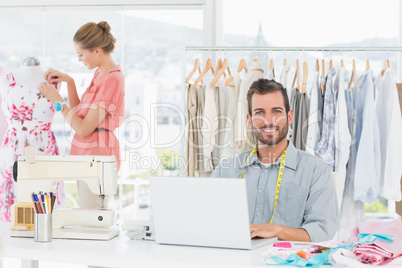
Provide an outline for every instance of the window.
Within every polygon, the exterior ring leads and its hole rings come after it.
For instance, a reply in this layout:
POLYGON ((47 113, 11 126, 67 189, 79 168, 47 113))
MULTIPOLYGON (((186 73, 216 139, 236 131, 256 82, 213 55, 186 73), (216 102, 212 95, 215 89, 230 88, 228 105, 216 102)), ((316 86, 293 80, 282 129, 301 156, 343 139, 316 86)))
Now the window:
MULTIPOLYGON (((177 118, 173 120, 177 113, 184 116, 182 93, 182 71, 183 49, 185 45, 202 45, 202 30, 203 12, 201 8, 187 10, 183 7, 164 9, 153 8, 149 10, 129 8, 120 6, 104 8, 100 7, 56 7, 47 8, 23 7, 0 8, 0 34, 5 38, 0 44, 0 63, 10 69, 15 70, 20 67, 21 63, 26 57, 33 56, 39 59, 44 70, 51 68, 66 72, 74 78, 80 97, 92 81, 94 70, 88 70, 77 58, 72 39, 77 29, 86 22, 106 21, 111 25, 112 33, 117 39, 116 48, 112 55, 116 63, 121 66, 126 79, 125 118, 124 123, 115 133, 119 140, 121 148, 121 163, 120 178, 148 177, 152 172, 157 173, 166 169, 161 163, 154 166, 142 165, 143 161, 135 162, 134 157, 151 159, 159 157, 158 151, 179 153, 181 140, 184 136, 177 118), (169 112, 165 117, 164 110, 157 108, 172 104, 174 101, 174 109, 169 108, 169 112), (163 143, 158 142, 163 136, 163 143), (155 108, 155 113, 150 109, 155 108)), ((61 155, 68 155, 74 131, 65 121, 62 115, 59 113, 54 116, 52 126, 61 155)), ((66 84, 62 85, 61 92, 63 99, 67 98, 66 84)), ((159 160, 147 161, 159 163, 159 160)))

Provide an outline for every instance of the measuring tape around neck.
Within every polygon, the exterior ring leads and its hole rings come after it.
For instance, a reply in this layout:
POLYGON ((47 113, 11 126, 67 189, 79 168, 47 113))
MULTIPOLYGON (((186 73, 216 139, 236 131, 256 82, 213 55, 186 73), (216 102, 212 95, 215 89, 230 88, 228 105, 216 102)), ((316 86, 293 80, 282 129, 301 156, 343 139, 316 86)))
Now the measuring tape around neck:
MULTIPOLYGON (((286 148, 281 155, 280 166, 278 174, 276 188, 275 195, 274 206, 272 216, 270 222, 271 223, 272 223, 277 203, 280 188, 283 175, 285 161, 286 153, 286 148)), ((242 178, 244 168, 246 165, 249 159, 254 153, 258 151, 258 148, 254 148, 250 153, 247 158, 245 163, 240 174, 239 178, 242 178)))

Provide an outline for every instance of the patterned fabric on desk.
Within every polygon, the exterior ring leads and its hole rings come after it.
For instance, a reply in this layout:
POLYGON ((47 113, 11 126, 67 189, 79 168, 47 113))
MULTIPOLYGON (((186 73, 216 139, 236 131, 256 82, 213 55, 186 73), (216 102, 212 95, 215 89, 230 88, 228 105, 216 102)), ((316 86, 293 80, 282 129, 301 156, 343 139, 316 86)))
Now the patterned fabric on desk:
MULTIPOLYGON (((393 221, 369 221, 359 223, 355 230, 355 234, 350 238, 350 242, 343 243, 335 240, 331 240, 320 243, 310 243, 310 245, 304 247, 282 248, 271 247, 263 254, 266 264, 275 266, 280 265, 303 267, 317 267, 327 264, 332 264, 338 267, 365 267, 366 264, 383 266, 388 265, 391 267, 401 267, 402 261, 402 220, 395 220, 393 221)), ((298 242, 293 242, 295 246, 298 242)))
POLYGON ((397 258, 402 258, 402 220, 395 220, 390 222, 382 221, 371 221, 363 222, 358 224, 358 229, 359 233, 376 233, 392 235, 396 237, 394 241, 390 243, 382 240, 376 240, 372 243, 368 243, 356 245, 353 249, 354 254, 360 262, 375 265, 382 265, 390 262, 397 258))

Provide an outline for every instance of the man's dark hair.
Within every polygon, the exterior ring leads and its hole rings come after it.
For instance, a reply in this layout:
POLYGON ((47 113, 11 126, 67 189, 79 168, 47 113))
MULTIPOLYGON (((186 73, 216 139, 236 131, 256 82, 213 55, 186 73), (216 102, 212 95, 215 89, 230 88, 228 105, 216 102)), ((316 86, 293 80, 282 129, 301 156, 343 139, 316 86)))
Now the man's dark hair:
POLYGON ((252 109, 251 100, 254 93, 258 94, 263 95, 268 93, 280 91, 282 94, 287 115, 290 109, 289 101, 286 89, 284 88, 282 84, 277 82, 273 80, 264 79, 260 79, 255 81, 251 84, 251 85, 249 90, 247 94, 248 107, 250 118, 252 115, 252 109))

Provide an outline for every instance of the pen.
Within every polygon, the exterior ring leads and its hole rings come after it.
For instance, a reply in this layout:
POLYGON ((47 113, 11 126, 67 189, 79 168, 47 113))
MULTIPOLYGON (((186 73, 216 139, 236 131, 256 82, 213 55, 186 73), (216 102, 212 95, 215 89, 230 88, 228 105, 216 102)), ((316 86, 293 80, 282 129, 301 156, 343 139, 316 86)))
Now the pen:
POLYGON ((43 213, 46 213, 47 209, 46 211, 46 206, 44 198, 44 194, 41 194, 40 197, 41 200, 40 200, 43 207, 43 213))
POLYGON ((57 195, 55 194, 52 195, 52 201, 51 199, 52 203, 51 201, 52 212, 53 211, 56 198, 57 198, 57 195))
POLYGON ((53 192, 49 192, 49 198, 50 206, 50 210, 51 214, 53 210, 53 201, 52 203, 53 196, 53 192))
POLYGON ((34 194, 34 199, 38 209, 38 213, 42 213, 43 210, 42 209, 38 198, 37 194, 34 194))
POLYGON ((34 193, 32 193, 31 196, 32 201, 35 214, 36 213, 38 213, 35 201, 34 200, 34 193))

